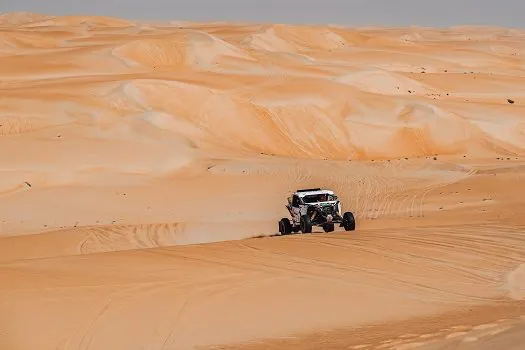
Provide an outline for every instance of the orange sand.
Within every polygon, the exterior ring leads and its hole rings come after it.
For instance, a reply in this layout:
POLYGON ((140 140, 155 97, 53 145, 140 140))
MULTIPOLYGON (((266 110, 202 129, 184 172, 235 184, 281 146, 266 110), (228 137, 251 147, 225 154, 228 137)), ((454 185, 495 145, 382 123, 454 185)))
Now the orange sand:
POLYGON ((525 101, 525 32, 496 28, 407 29, 196 23, 150 24, 98 17, 51 17, 32 14, 4 14, 0 19, 0 349, 12 350, 101 350, 229 348, 278 349, 519 349, 525 341, 525 101), (335 189, 345 209, 356 213, 357 231, 276 236, 278 219, 287 215, 284 205, 291 190, 311 186, 335 189))

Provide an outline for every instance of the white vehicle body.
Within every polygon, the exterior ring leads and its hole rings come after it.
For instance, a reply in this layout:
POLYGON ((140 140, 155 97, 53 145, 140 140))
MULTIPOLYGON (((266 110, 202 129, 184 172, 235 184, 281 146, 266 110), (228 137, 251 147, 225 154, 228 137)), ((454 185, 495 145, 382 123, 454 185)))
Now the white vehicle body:
POLYGON ((337 209, 337 213, 341 216, 341 205, 333 191, 324 189, 315 189, 311 190, 301 190, 294 193, 288 199, 288 206, 292 219, 293 225, 299 225, 300 221, 300 217, 307 214, 307 210, 309 205, 313 204, 326 205, 335 205, 337 209), (325 195, 329 198, 326 200, 318 200, 308 201, 308 199, 320 195, 325 195))

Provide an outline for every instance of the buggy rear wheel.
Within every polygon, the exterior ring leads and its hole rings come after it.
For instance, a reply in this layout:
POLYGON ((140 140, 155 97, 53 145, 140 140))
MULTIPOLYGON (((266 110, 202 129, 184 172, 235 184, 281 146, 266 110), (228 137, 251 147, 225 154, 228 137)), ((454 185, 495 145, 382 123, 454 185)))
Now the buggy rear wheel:
POLYGON ((343 226, 346 231, 351 231, 355 230, 355 219, 353 213, 349 212, 345 212, 343 216, 343 223, 342 221, 343 226))
POLYGON ((323 224, 323 228, 324 232, 330 232, 334 231, 335 227, 334 223, 332 221, 331 223, 327 223, 323 224))
POLYGON ((279 231, 281 234, 282 235, 286 235, 292 233, 292 226, 289 219, 287 218, 282 218, 279 222, 279 231))
POLYGON ((300 219, 300 228, 303 234, 304 233, 311 233, 312 231, 312 223, 310 217, 307 215, 302 215, 300 219))

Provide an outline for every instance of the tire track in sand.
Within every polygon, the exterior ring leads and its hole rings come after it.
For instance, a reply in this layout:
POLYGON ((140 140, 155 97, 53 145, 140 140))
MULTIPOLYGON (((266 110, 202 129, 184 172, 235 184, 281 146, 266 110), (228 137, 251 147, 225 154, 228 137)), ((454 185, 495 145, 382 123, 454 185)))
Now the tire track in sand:
POLYGON ((87 233, 86 237, 79 245, 79 250, 81 254, 86 254, 128 249, 139 249, 156 247, 177 244, 177 239, 184 230, 184 225, 177 223, 157 223, 155 224, 121 225, 98 226, 88 226, 77 229, 87 233))

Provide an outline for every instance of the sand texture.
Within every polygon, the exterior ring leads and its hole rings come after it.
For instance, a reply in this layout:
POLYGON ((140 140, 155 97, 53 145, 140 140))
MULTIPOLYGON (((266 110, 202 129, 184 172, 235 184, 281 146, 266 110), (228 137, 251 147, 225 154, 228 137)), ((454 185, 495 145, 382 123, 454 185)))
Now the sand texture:
POLYGON ((501 28, 363 28, 221 23, 147 23, 100 17, 58 17, 21 13, 0 15, 0 350, 348 349, 457 349, 462 350, 523 349, 525 336, 525 32, 501 28), (319 227, 311 234, 277 235, 279 219, 288 215, 284 205, 291 192, 308 186, 336 190, 345 211, 355 212, 357 231, 324 233, 319 227))

